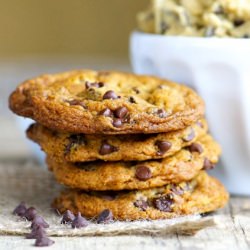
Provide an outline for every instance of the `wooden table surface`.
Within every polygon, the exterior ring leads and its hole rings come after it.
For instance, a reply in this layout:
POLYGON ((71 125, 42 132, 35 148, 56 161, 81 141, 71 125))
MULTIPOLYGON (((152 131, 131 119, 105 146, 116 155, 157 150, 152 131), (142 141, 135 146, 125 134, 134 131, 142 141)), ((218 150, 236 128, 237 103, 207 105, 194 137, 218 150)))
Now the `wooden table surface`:
MULTIPOLYGON (((61 237, 55 239, 56 244, 47 249, 58 249, 63 250, 84 249, 88 250, 103 249, 120 250, 131 249, 142 250, 147 249, 151 250, 156 249, 183 249, 187 250, 204 249, 250 249, 250 201, 249 197, 232 197, 228 206, 224 209, 213 215, 215 218, 220 218, 221 223, 214 227, 205 229, 192 236, 184 236, 177 234, 163 237, 151 236, 134 236, 94 237, 77 237, 73 238, 61 237)), ((27 146, 23 132, 19 130, 14 119, 7 111, 4 116, 2 111, 6 109, 7 105, 3 103, 3 100, 7 100, 6 95, 9 92, 2 90, 5 96, 1 98, 0 109, 0 161, 23 160, 32 157, 32 153, 27 146)), ((21 237, 5 236, 0 236, 0 250, 12 250, 35 249, 32 245, 33 241, 29 241, 25 240, 21 237)), ((23 78, 27 75, 22 73, 23 78)), ((0 77, 0 85, 3 86, 1 82, 0 77)), ((121 67, 123 69, 127 67, 121 67)))

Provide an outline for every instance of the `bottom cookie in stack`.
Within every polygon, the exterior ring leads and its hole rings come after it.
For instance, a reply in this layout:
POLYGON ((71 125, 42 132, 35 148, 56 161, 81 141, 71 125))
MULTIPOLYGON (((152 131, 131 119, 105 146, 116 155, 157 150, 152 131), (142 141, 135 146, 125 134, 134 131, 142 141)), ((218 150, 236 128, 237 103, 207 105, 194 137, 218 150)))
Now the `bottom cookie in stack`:
POLYGON ((101 212, 106 209, 108 209, 112 212, 115 219, 120 220, 166 219, 183 216, 191 214, 196 214, 214 211, 224 206, 228 200, 228 193, 220 182, 203 171, 201 171, 198 176, 189 182, 184 182, 177 184, 169 184, 163 187, 142 190, 128 191, 106 192, 86 192, 79 190, 66 190, 54 201, 53 206, 62 213, 69 209, 75 213, 80 212, 87 217, 91 218, 95 217, 101 212))

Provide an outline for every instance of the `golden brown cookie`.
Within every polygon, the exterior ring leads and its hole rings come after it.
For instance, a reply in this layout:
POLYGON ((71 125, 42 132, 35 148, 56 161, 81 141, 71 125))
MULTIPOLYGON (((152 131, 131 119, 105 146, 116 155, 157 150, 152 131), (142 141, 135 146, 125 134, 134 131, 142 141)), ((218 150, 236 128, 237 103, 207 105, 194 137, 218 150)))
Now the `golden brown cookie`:
POLYGON ((179 151, 182 148, 190 145, 207 132, 207 124, 204 119, 182 130, 167 133, 155 134, 144 134, 122 135, 95 135, 59 133, 52 131, 37 123, 30 126, 26 133, 28 137, 39 144, 46 153, 58 161, 64 160, 68 162, 82 162, 98 160, 111 161, 140 161, 152 159, 161 159, 172 155, 179 151))
POLYGON ((109 193, 103 192, 86 192, 74 190, 68 190, 64 192, 57 198, 55 200, 52 206, 57 209, 62 213, 68 209, 76 213, 79 211, 85 216, 89 218, 96 217, 99 213, 105 209, 111 210, 116 220, 167 219, 192 214, 196 214, 210 212, 225 206, 229 197, 228 193, 219 181, 213 178, 208 176, 205 172, 201 172, 196 179, 187 183, 181 183, 177 185, 172 184, 159 188, 138 191, 126 191, 109 193))
POLYGON ((190 146, 181 150, 175 155, 159 160, 136 162, 102 162, 102 161, 86 163, 76 163, 58 162, 49 156, 47 162, 50 168, 53 172, 58 182, 72 188, 77 188, 85 190, 112 190, 135 189, 144 189, 162 186, 171 183, 178 183, 184 181, 188 181, 192 179, 198 174, 201 169, 209 169, 213 168, 215 163, 217 163, 220 152, 220 147, 209 135, 205 135, 190 146))
POLYGON ((201 98, 192 90, 185 86, 181 85, 154 77, 115 72, 99 72, 88 70, 82 70, 50 75, 45 75, 22 83, 12 94, 9 99, 10 107, 16 114, 26 117, 30 117, 43 125, 57 131, 76 133, 91 133, 116 134, 139 133, 152 133, 167 132, 184 128, 192 124, 204 115, 204 104, 201 98))

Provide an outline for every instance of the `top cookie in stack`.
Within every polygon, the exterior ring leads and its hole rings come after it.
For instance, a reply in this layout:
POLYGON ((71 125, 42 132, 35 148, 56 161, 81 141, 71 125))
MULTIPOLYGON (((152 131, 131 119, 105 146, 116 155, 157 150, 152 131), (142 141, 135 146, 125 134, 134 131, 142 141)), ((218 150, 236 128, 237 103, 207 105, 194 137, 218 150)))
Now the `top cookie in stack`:
POLYGON ((204 104, 201 98, 192 90, 187 87, 165 80, 153 77, 114 72, 99 72, 86 70, 50 75, 45 75, 25 82, 18 87, 10 97, 10 108, 17 114, 34 119, 37 123, 33 124, 27 131, 28 137, 39 144, 47 154, 47 164, 56 177, 57 181, 71 188, 55 200, 54 205, 61 213, 70 208, 74 213, 80 212, 89 217, 95 217, 103 210, 109 210, 108 215, 113 214, 116 219, 125 220, 170 218, 187 214, 208 212, 216 209, 224 205, 228 198, 227 193, 220 183, 207 175, 204 170, 212 169, 218 161, 220 153, 220 147, 207 132, 207 125, 204 117, 204 104))

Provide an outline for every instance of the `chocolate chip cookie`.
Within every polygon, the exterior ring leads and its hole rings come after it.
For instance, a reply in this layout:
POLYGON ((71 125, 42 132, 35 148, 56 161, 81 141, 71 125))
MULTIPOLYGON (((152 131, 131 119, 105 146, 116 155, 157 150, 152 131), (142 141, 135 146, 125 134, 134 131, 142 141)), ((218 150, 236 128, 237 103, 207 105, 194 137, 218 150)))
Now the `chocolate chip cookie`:
POLYGON ((59 162, 50 157, 47 158, 48 165, 53 172, 58 182, 70 187, 86 190, 112 190, 135 189, 144 189, 162 186, 169 183, 178 183, 184 181, 189 181, 197 175, 201 169, 212 169, 217 162, 220 151, 220 147, 209 135, 205 135, 196 142, 185 148, 184 148, 174 155, 160 160, 125 162, 104 162, 100 161, 88 163, 75 163, 59 162))
POLYGON ((211 212, 224 206, 228 200, 228 193, 219 181, 209 176, 203 171, 193 181, 177 184, 172 184, 159 188, 143 190, 114 192, 109 193, 105 192, 88 192, 73 190, 68 190, 64 192, 54 201, 53 206, 62 213, 69 209, 75 213, 80 212, 85 216, 91 218, 96 217, 99 213, 105 209, 109 209, 116 220, 167 219, 192 214, 211 212))
POLYGON ((184 128, 192 124, 204 115, 204 104, 201 98, 192 90, 185 86, 154 77, 115 72, 99 72, 88 70, 81 70, 51 75, 44 75, 27 81, 21 84, 10 96, 9 103, 11 110, 17 114, 22 116, 31 118, 51 129, 70 133, 103 134, 153 133, 167 132, 184 128))
POLYGON ((139 161, 164 158, 172 155, 177 152, 182 148, 190 145, 207 132, 207 124, 205 120, 202 120, 182 130, 167 133, 155 134, 144 134, 122 135, 96 135, 78 134, 58 133, 47 128, 37 123, 32 125, 27 132, 28 137, 39 144, 46 153, 58 161, 77 162, 82 162, 98 160, 111 161, 131 161, 135 160, 139 161))

